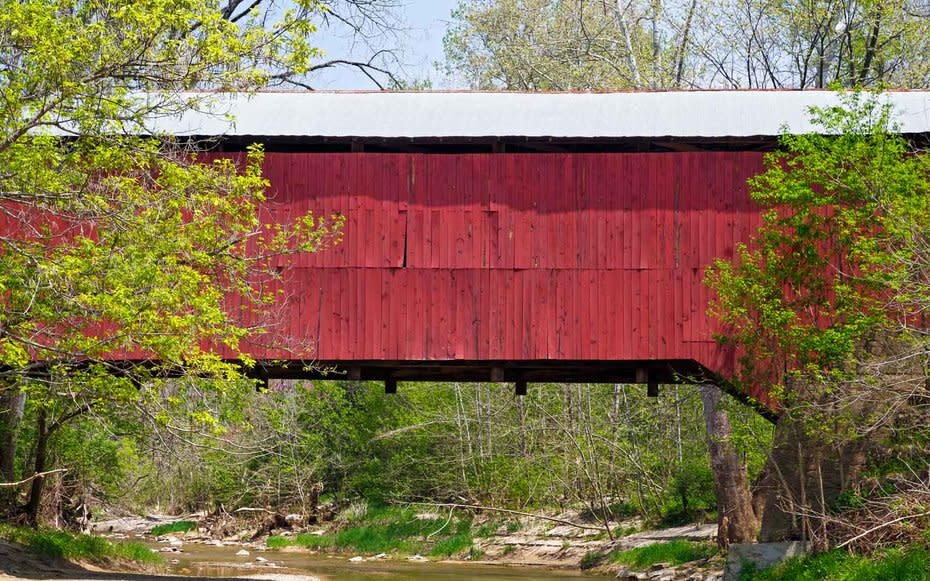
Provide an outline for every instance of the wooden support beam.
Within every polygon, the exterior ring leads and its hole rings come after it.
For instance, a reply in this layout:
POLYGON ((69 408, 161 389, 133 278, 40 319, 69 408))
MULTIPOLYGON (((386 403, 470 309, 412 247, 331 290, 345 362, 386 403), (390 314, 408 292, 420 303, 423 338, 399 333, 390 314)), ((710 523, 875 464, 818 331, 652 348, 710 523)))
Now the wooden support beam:
POLYGON ((347 379, 354 381, 359 381, 361 378, 361 367, 349 367, 346 374, 347 379))
POLYGON ((385 394, 397 394, 397 380, 395 379, 387 378, 384 383, 385 394))
POLYGON ((492 367, 490 374, 490 381, 492 382, 499 383, 504 381, 504 369, 500 367, 492 367))
POLYGON ((645 368, 637 368, 635 371, 635 383, 649 383, 649 371, 645 368))
POLYGON ((514 383, 515 393, 516 396, 526 396, 527 394, 528 383, 524 380, 519 380, 514 383))
POLYGON ((647 397, 654 397, 652 398, 658 397, 659 393, 659 386, 657 382, 653 381, 649 381, 647 384, 647 397))

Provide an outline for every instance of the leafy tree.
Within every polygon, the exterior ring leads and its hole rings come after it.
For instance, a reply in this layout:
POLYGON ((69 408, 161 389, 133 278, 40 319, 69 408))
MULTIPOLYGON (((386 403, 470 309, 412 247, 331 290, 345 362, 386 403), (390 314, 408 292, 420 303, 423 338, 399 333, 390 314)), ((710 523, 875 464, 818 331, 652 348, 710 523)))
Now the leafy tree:
POLYGON ((566 90, 620 88, 663 88, 689 85, 694 82, 689 47, 696 3, 667 5, 658 0, 635 2, 551 0, 481 0, 477 2, 461 2, 453 14, 453 20, 444 39, 446 73, 460 76, 475 89, 502 88, 513 90, 566 90))
POLYGON ((805 376, 819 381, 841 378, 857 371, 853 364, 866 342, 883 332, 903 329, 926 301, 927 288, 921 278, 924 269, 925 218, 930 207, 927 156, 913 155, 910 144, 893 130, 892 111, 875 97, 850 94, 840 107, 812 110, 812 120, 822 130, 817 134, 783 135, 781 150, 768 156, 766 172, 750 180, 751 195, 764 209, 763 224, 749 245, 739 245, 735 262, 718 260, 708 272, 708 281, 717 294, 712 310, 728 328, 724 340, 737 344, 742 351, 739 381, 746 383, 763 383, 780 389, 789 399, 799 387, 790 380, 805 376))
MULTIPOLYGON (((270 25, 251 12, 232 22, 211 0, 111 2, 75 0, 0 1, 0 167, 0 210, 4 234, 0 241, 0 372, 2 390, 0 467, 11 481, 15 441, 26 395, 35 407, 36 439, 33 470, 39 474, 46 468, 48 439, 67 422, 91 410, 157 403, 165 377, 194 375, 233 380, 242 374, 236 359, 249 364, 241 344, 255 334, 277 296, 272 257, 284 253, 314 251, 337 238, 338 222, 304 216, 275 228, 261 229, 256 213, 268 183, 261 176, 262 150, 253 147, 245 156, 199 161, 187 145, 151 131, 152 120, 200 106, 210 95, 184 92, 201 88, 250 90, 278 75, 305 72, 315 51, 306 42, 313 27, 303 15, 319 6, 311 0, 298 2, 270 25), (133 363, 116 365, 114 356, 133 363)), ((27 512, 35 522, 41 500, 42 478, 34 479, 27 512)))
POLYGON ((924 87, 930 82, 930 15, 913 1, 899 0, 870 2, 818 0, 797 3, 766 0, 640 0, 621 2, 610 0, 484 0, 459 3, 445 39, 446 73, 461 77, 473 87, 536 90, 707 88, 824 88, 836 83, 849 87, 883 83, 891 86, 924 87))
MULTIPOLYGON (((768 157, 766 171, 751 181, 752 196, 764 209, 763 224, 750 244, 739 247, 735 262, 719 261, 708 271, 708 282, 718 294, 712 309, 727 328, 722 339, 735 345, 741 353, 737 382, 769 386, 779 393, 785 410, 780 421, 773 461, 779 463, 780 481, 774 488, 803 512, 825 514, 832 498, 853 484, 865 461, 864 444, 871 443, 875 454, 904 431, 917 439, 908 438, 911 452, 919 449, 917 471, 927 467, 922 442, 926 436, 925 402, 920 397, 926 382, 925 356, 927 347, 923 314, 928 302, 928 212, 930 208, 930 162, 894 129, 893 111, 876 96, 853 93, 843 96, 841 106, 811 111, 819 133, 782 137, 782 149, 768 157)), ((814 535, 806 521, 801 530, 793 530, 770 496, 763 535, 771 538, 787 534, 814 535)))

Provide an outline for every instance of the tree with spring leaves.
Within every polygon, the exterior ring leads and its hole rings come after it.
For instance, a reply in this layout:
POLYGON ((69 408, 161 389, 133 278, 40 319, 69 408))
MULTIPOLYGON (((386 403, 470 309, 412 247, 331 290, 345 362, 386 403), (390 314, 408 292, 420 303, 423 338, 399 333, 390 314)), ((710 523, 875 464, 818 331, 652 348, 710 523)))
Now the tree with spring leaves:
POLYGON ((930 223, 930 158, 894 131, 893 113, 876 95, 844 94, 841 106, 811 111, 819 134, 782 136, 782 150, 769 156, 766 172, 751 181, 752 196, 764 209, 764 223, 749 245, 740 246, 734 262, 718 261, 708 272, 708 282, 718 295, 712 310, 727 329, 721 339, 736 346, 741 353, 737 383, 769 386, 779 394, 784 410, 776 431, 776 445, 770 462, 771 490, 767 500, 762 535, 764 540, 792 536, 817 540, 824 547, 829 539, 831 503, 844 491, 855 489, 869 449, 873 461, 884 455, 910 458, 907 469, 926 474, 928 452, 919 441, 926 436, 927 329, 925 312, 930 300, 930 223))
MULTIPOLYGON (((242 13, 233 23, 213 0, 144 1, 29 0, 0 3, 0 329, 0 479, 13 481, 16 444, 26 400, 35 408, 36 449, 26 475, 46 471, 48 440, 66 423, 86 413, 136 408, 158 419, 157 405, 170 405, 159 385, 171 380, 175 399, 185 397, 184 385, 204 387, 204 381, 184 382, 184 377, 212 377, 211 390, 235 385, 249 361, 242 351, 243 342, 257 335, 277 300, 276 281, 281 276, 270 260, 280 254, 314 251, 338 239, 339 220, 304 216, 276 228, 262 228, 256 214, 268 182, 261 176, 262 153, 258 147, 239 157, 199 162, 194 147, 153 131, 152 121, 205 105, 211 95, 186 91, 208 88, 250 90, 284 74, 303 74, 315 52, 306 40, 313 29, 306 15, 320 7, 314 0, 300 0, 272 22, 256 13, 242 13), (226 298, 236 296, 241 307, 232 311, 226 298), (116 365, 113 356, 133 361, 116 365)), ((42 499, 42 478, 36 478, 25 510, 35 523, 42 499)), ((194 418, 210 428, 209 413, 194 418)))

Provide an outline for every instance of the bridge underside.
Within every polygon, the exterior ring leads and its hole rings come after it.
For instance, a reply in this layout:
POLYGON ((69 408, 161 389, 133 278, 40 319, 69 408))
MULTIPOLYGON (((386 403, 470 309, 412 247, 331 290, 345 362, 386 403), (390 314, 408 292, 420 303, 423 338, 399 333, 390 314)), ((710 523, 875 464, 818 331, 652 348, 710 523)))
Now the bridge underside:
POLYGON ((715 380, 709 371, 693 360, 638 361, 542 360, 512 361, 464 361, 460 360, 442 361, 356 361, 271 362, 259 364, 255 371, 257 375, 271 379, 301 379, 318 378, 366 380, 431 381, 478 381, 548 383, 700 383, 715 380))
POLYGON ((296 361, 258 362, 249 375, 264 381, 279 379, 291 380, 312 379, 371 381, 384 381, 386 393, 396 393, 398 382, 488 382, 513 384, 517 395, 526 395, 530 383, 606 383, 639 384, 646 386, 648 396, 657 396, 661 385, 675 384, 694 385, 714 383, 770 420, 777 417, 769 408, 753 400, 695 360, 640 360, 618 361, 588 360, 528 360, 474 361, 458 360, 436 361, 296 361))

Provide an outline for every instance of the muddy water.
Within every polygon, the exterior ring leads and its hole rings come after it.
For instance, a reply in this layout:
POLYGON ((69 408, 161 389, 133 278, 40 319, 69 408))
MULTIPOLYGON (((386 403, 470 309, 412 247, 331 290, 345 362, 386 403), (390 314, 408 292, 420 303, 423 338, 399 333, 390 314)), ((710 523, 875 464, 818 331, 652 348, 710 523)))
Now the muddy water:
POLYGON ((352 563, 343 557, 271 551, 265 552, 252 551, 250 557, 235 557, 240 547, 219 547, 185 544, 182 553, 176 554, 164 553, 166 560, 177 559, 179 563, 171 566, 171 573, 188 576, 241 577, 251 575, 274 573, 288 573, 315 576, 324 581, 463 581, 475 579, 494 581, 511 581, 545 579, 581 581, 585 579, 607 579, 607 577, 588 575, 575 571, 555 570, 526 566, 506 566, 463 563, 423 563, 389 560, 352 563), (266 563, 254 562, 257 555, 268 559, 266 563))

